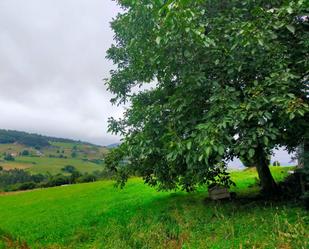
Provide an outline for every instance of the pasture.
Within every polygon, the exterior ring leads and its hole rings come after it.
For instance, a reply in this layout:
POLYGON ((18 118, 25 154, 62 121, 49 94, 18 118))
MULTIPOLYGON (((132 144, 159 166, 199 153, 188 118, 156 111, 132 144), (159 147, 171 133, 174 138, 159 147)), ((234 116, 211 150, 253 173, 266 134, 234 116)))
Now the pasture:
POLYGON ((18 157, 15 161, 11 162, 2 162, 1 165, 6 169, 11 169, 15 168, 26 169, 35 174, 40 173, 44 174, 48 172, 52 174, 63 173, 61 170, 64 166, 68 165, 72 165, 79 171, 83 173, 88 172, 88 173, 92 172, 96 170, 102 170, 103 165, 96 164, 88 161, 84 161, 79 159, 68 158, 68 159, 61 158, 33 157, 18 157))
POLYGON ((81 143, 57 142, 51 142, 51 146, 36 150, 35 148, 15 143, 16 144, 0 144, 0 155, 11 154, 14 156, 14 161, 7 161, 0 158, 0 166, 7 170, 14 169, 14 168, 27 170, 31 173, 36 174, 40 173, 44 174, 48 173, 53 174, 64 173, 60 170, 65 166, 69 165, 73 166, 82 173, 86 172, 90 173, 103 168, 103 163, 94 163, 89 160, 102 160, 107 152, 108 150, 104 147, 81 143), (32 155, 26 156, 22 156, 21 153, 26 149, 32 155), (74 151, 76 156, 72 157, 74 151))
MULTIPOLYGON (((237 192, 238 199, 230 201, 213 202, 206 198, 207 194, 206 188, 200 188, 196 193, 172 192, 159 192, 143 184, 141 179, 132 178, 123 190, 115 188, 113 181, 104 181, 31 191, 0 196, 0 224, 2 241, 0 248, 39 248, 165 248, 293 248, 308 248, 308 242, 309 221, 306 211, 295 202, 275 202, 253 199, 259 189, 255 186, 257 174, 252 168, 241 172, 232 172, 232 176, 237 185, 233 190, 237 192)), ((271 167, 272 172, 277 180, 281 180, 287 175, 288 167, 271 167)))

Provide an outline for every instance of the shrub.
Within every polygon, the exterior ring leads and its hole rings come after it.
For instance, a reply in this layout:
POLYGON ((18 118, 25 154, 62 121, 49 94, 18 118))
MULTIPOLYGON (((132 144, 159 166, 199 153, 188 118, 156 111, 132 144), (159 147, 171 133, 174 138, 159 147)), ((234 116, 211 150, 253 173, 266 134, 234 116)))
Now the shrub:
POLYGON ((85 174, 79 177, 76 182, 81 183, 93 182, 97 180, 97 177, 95 175, 86 173, 85 174))
POLYGON ((15 159, 11 154, 7 154, 4 156, 4 160, 9 161, 14 161, 15 159))
POLYGON ((59 174, 55 176, 51 176, 47 182, 41 185, 44 187, 51 187, 65 185, 70 183, 70 178, 66 176, 59 174))
POLYGON ((63 172, 70 173, 72 173, 77 170, 76 169, 74 166, 70 165, 66 165, 65 167, 61 169, 63 172))
POLYGON ((27 150, 23 150, 21 153, 22 156, 29 156, 30 154, 31 153, 27 150))
POLYGON ((37 186, 35 182, 25 182, 27 183, 23 183, 18 186, 18 190, 28 190, 36 188, 37 186))
POLYGON ((72 159, 73 158, 76 158, 77 156, 77 152, 73 151, 71 154, 72 159))
POLYGON ((18 185, 19 184, 31 182, 38 183, 43 181, 48 178, 47 177, 41 174, 32 175, 28 172, 24 170, 20 169, 14 169, 10 170, 4 170, 0 171, 0 187, 7 188, 8 188, 8 186, 18 185))
POLYGON ((78 181, 78 177, 79 179, 82 175, 79 171, 75 170, 76 171, 73 171, 70 177, 70 183, 77 183, 78 181))
POLYGON ((281 166, 280 162, 278 161, 274 161, 273 164, 273 166, 281 166))

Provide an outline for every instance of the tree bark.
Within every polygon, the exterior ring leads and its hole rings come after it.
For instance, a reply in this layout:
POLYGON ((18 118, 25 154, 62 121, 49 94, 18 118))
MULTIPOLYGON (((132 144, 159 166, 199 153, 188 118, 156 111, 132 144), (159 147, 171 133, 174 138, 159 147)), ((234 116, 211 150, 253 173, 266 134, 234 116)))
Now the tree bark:
POLYGON ((306 172, 308 172, 309 170, 309 140, 305 137, 303 145, 303 149, 301 157, 302 157, 302 166, 304 169, 305 174, 300 174, 300 181, 302 194, 306 194, 305 193, 308 189, 309 184, 306 181, 306 172))
POLYGON ((303 157, 304 167, 305 169, 309 169, 309 138, 305 138, 304 145, 303 157))
POLYGON ((264 151, 262 147, 259 146, 256 150, 255 158, 256 162, 256 166, 262 189, 262 192, 267 195, 273 195, 277 193, 278 191, 278 187, 270 171, 269 166, 270 161, 269 158, 268 154, 264 151))

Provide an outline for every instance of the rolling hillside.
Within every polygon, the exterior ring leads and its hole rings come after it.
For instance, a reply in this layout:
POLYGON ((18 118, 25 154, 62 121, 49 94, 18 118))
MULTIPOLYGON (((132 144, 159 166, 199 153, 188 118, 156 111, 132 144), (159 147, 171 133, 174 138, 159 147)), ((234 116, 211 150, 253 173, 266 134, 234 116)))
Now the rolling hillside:
POLYGON ((23 132, 0 130, 0 166, 6 170, 15 168, 28 170, 32 173, 48 173, 55 174, 60 173, 62 168, 67 165, 72 165, 81 172, 91 172, 102 169, 104 158, 108 151, 106 147, 96 145, 84 142, 60 138, 56 138, 23 132), (12 156, 12 160, 7 160, 4 158, 8 155, 12 156))

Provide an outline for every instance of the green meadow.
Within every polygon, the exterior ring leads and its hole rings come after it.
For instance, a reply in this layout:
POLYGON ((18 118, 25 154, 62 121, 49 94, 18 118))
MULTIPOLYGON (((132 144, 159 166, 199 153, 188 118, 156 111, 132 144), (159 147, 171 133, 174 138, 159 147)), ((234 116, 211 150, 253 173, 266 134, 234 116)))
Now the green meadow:
POLYGON ((67 158, 68 159, 62 158, 57 158, 37 157, 18 157, 14 162, 10 162, 2 163, 6 169, 13 168, 23 168, 28 170, 32 173, 43 173, 43 174, 48 172, 52 174, 62 173, 61 169, 67 165, 72 165, 79 171, 83 173, 88 172, 92 172, 96 170, 103 170, 103 165, 101 165, 86 161, 83 161, 79 159, 67 158))
POLYGON ((37 174, 39 173, 44 174, 49 173, 53 175, 60 173, 63 173, 62 168, 68 165, 74 166, 79 172, 84 173, 88 172, 88 174, 97 170, 101 171, 104 167, 103 163, 96 163, 89 161, 94 159, 101 160, 107 152, 107 148, 93 145, 64 142, 50 142, 51 146, 42 148, 40 151, 36 150, 32 147, 28 147, 20 144, 0 144, 0 166, 7 170, 18 168, 26 170, 33 174, 37 174), (10 153, 14 155, 14 161, 8 161, 1 159, 1 155, 5 154, 10 153), (20 155, 23 150, 26 150, 30 152, 32 156, 22 156, 20 155), (76 151, 76 157, 72 157, 72 152, 76 151), (40 155, 36 155, 39 151, 40 155))
MULTIPOLYGON (((171 192, 159 192, 143 184, 142 180, 138 178, 131 178, 124 189, 114 188, 114 181, 106 181, 35 190, 27 192, 13 193, 0 196, 0 219, 1 237, 0 248, 44 248, 48 249, 63 248, 159 248, 301 248, 308 248, 309 214, 298 204, 293 202, 269 201, 254 199, 258 192, 256 181, 257 173, 252 169, 239 172, 232 172, 232 176, 237 185, 233 190, 237 192, 236 200, 216 202, 208 200, 206 188, 201 188, 195 193, 186 193, 181 191, 171 192)), ((272 167, 272 172, 277 180, 283 179, 291 168, 287 167, 272 167)))

